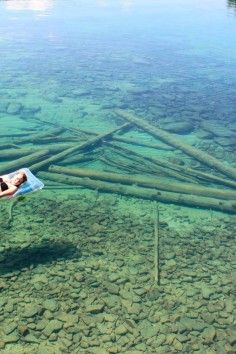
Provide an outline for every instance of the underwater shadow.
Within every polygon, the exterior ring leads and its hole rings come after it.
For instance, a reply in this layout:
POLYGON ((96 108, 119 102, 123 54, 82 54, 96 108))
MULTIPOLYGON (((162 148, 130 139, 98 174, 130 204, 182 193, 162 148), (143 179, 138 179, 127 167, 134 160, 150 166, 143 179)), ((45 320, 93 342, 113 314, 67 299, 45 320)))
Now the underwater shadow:
POLYGON ((40 264, 49 264, 55 261, 62 260, 77 259, 81 256, 81 252, 78 249, 72 242, 67 241, 61 242, 49 242, 38 245, 32 246, 22 249, 14 248, 10 250, 1 252, 0 255, 0 276, 12 272, 19 271, 23 268, 26 268, 32 265, 36 266, 40 264))

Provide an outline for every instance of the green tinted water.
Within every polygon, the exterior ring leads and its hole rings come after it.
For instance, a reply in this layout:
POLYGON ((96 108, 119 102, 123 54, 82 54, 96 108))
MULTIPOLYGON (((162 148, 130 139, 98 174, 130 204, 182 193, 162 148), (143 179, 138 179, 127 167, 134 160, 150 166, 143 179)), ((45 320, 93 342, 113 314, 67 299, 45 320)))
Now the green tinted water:
MULTIPOLYGON (((236 129, 234 96, 236 91, 235 1, 208 1, 203 3, 182 1, 155 2, 151 1, 76 1, 68 2, 48 0, 0 1, 0 125, 0 159, 1 175, 22 167, 30 167, 45 184, 45 188, 40 192, 28 194, 12 206, 9 200, 1 200, 0 241, 0 353, 164 353, 233 353, 235 349, 235 298, 233 294, 235 274, 235 213, 215 211, 213 207, 200 208, 202 195, 194 196, 195 207, 186 207, 186 192, 176 204, 158 202, 159 222, 155 236, 156 205, 152 197, 147 198, 147 188, 142 192, 136 181, 131 188, 116 183, 119 193, 102 193, 100 181, 92 190, 66 180, 64 174, 49 177, 47 164, 37 169, 29 156, 36 151, 46 150, 49 158, 70 147, 84 142, 125 123, 117 114, 116 108, 133 113, 151 124, 176 134, 178 139, 210 154, 226 165, 236 167, 235 153, 236 129), (155 244, 159 243, 159 253, 155 252, 155 244), (143 198, 135 198, 131 196, 138 193, 143 198), (155 284, 157 274, 161 285, 155 284), (26 157, 25 163, 17 160, 26 157)), ((102 143, 68 155, 50 163, 70 168, 79 167, 143 177, 172 186, 177 183, 187 183, 186 188, 195 195, 197 185, 233 192, 228 202, 234 210, 235 189, 187 174, 185 166, 229 180, 226 176, 143 131, 134 127, 113 136, 132 139, 137 144, 129 144, 116 140, 111 145, 102 143), (149 160, 135 156, 132 152, 164 161, 172 170, 164 170, 149 160), (169 176, 177 170, 181 175, 169 176), (146 145, 156 145, 155 149, 146 145)), ((214 198, 214 206, 226 200, 214 198)))

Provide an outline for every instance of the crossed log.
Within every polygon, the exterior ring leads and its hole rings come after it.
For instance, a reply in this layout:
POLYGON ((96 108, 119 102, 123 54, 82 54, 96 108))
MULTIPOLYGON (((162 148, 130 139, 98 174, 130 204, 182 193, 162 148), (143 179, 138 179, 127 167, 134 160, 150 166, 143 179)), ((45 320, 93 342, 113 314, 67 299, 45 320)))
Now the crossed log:
POLYGON ((223 163, 214 157, 209 154, 198 149, 182 141, 172 134, 156 126, 150 124, 138 117, 131 113, 129 113, 123 110, 118 109, 114 111, 119 115, 119 116, 141 128, 145 131, 161 140, 166 143, 184 152, 188 155, 194 158, 208 166, 214 169, 235 180, 236 180, 236 169, 223 163))

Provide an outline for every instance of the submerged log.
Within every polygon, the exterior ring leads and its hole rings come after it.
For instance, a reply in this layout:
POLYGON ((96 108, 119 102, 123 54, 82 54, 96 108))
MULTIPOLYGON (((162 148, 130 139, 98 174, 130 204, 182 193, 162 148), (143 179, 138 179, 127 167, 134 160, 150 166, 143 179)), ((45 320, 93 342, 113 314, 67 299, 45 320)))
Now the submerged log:
POLYGON ((15 144, 32 143, 37 143, 37 142, 41 143, 42 139, 51 138, 51 139, 56 137, 60 134, 66 129, 62 128, 55 128, 42 133, 42 132, 37 134, 31 135, 29 134, 25 137, 20 138, 16 139, 14 138, 10 140, 11 142, 15 144))
MULTIPOLYGON (((13 159, 39 152, 43 148, 39 149, 39 147, 34 147, 32 148, 14 148, 14 150, 0 150, 0 159, 13 159)), ((67 144, 59 145, 61 144, 49 145, 45 146, 44 145, 44 149, 49 151, 48 152, 51 154, 52 153, 57 153, 63 150, 72 146, 71 144, 67 144)))
POLYGON ((23 157, 11 162, 5 163, 0 165, 0 174, 9 173, 20 168, 25 167, 39 160, 40 159, 45 157, 48 156, 49 152, 49 150, 40 150, 42 151, 35 152, 27 156, 23 157))
POLYGON ((12 149, 12 148, 16 149, 20 149, 20 146, 16 145, 17 144, 6 143, 4 144, 0 144, 0 151, 4 149, 12 149))
POLYGON ((97 181, 87 178, 73 177, 65 175, 47 172, 39 172, 37 175, 41 178, 43 178, 61 183, 72 185, 77 185, 92 189, 99 191, 117 193, 121 195, 136 197, 144 199, 160 201, 160 202, 183 205, 194 207, 198 207, 205 208, 227 212, 236 213, 236 201, 230 201, 220 200, 213 198, 211 198, 168 192, 155 189, 132 186, 122 185, 107 182, 97 181))
POLYGON ((28 155, 29 154, 37 151, 34 149, 18 149, 10 150, 6 149, 8 150, 0 150, 0 159, 4 160, 7 159, 13 159, 28 155))
POLYGON ((175 169, 177 168, 172 168, 170 167, 174 164, 167 162, 169 161, 161 161, 160 159, 149 157, 144 156, 132 150, 122 147, 119 145, 113 143, 107 142, 108 145, 117 150, 126 154, 126 158, 133 156, 136 156, 142 164, 146 165, 148 161, 153 167, 153 171, 156 173, 161 173, 167 176, 169 176, 184 182, 195 182, 195 180, 189 176, 185 176, 184 174, 180 173, 175 169))
POLYGON ((172 151, 174 150, 174 148, 169 146, 170 145, 153 144, 140 141, 141 140, 137 141, 134 139, 128 138, 116 136, 114 136, 113 140, 121 142, 128 144, 136 145, 150 148, 155 149, 161 150, 172 151))
POLYGON ((79 155, 73 156, 63 160, 63 166, 66 165, 78 163, 83 163, 93 161, 95 159, 96 155, 90 154, 83 154, 79 155))
POLYGON ((81 177, 87 177, 98 180, 101 180, 114 183, 133 184, 139 186, 154 188, 171 192, 181 193, 193 195, 198 195, 206 197, 211 197, 219 199, 236 200, 236 192, 228 190, 221 190, 217 188, 213 188, 200 186, 196 184, 182 183, 159 181, 157 177, 156 179, 147 177, 139 176, 122 175, 122 174, 104 172, 93 169, 83 168, 68 168, 61 166, 57 166, 53 165, 49 167, 49 172, 61 173, 81 177))
POLYGON ((208 166, 214 169, 235 180, 236 180, 236 169, 223 163, 216 158, 207 153, 200 150, 186 143, 181 141, 178 137, 156 126, 154 126, 133 114, 120 109, 116 109, 115 111, 118 115, 132 123, 138 126, 152 135, 163 141, 168 144, 184 152, 188 155, 194 158, 208 166))
POLYGON ((172 171, 172 176, 180 180, 188 182, 197 182, 193 177, 199 180, 207 181, 207 182, 220 184, 229 187, 236 188, 236 182, 232 180, 221 177, 216 176, 209 173, 204 172, 185 166, 178 165, 171 162, 160 159, 155 157, 145 156, 135 151, 120 146, 114 143, 107 142, 108 145, 118 150, 123 150, 126 154, 128 156, 134 155, 141 159, 152 162, 157 166, 160 166, 164 168, 163 173, 167 169, 172 171), (174 176, 173 171, 177 171, 176 172, 175 176, 174 176))
POLYGON ((115 158, 106 154, 103 157, 99 158, 105 165, 107 165, 111 166, 117 170, 121 171, 123 170, 129 172, 127 173, 135 174, 139 174, 141 173, 147 175, 154 175, 152 174, 157 172, 153 169, 145 164, 141 165, 142 164, 132 161, 122 160, 119 158, 115 158))
POLYGON ((33 172, 38 171, 43 168, 44 168, 52 163, 54 163, 62 160, 69 155, 78 151, 86 149, 92 147, 100 142, 104 138, 113 134, 117 131, 126 129, 130 127, 130 123, 126 123, 107 132, 94 137, 83 143, 78 145, 76 145, 61 152, 49 158, 31 166, 30 167, 33 172))
POLYGON ((133 168, 132 173, 137 173, 134 171, 140 170, 145 173, 161 173, 163 174, 159 167, 157 172, 157 166, 151 162, 139 156, 137 156, 133 154, 132 153, 128 154, 121 149, 114 148, 113 144, 111 143, 107 143, 109 148, 109 150, 105 152, 104 156, 106 157, 105 158, 111 161, 115 164, 128 167, 133 168))

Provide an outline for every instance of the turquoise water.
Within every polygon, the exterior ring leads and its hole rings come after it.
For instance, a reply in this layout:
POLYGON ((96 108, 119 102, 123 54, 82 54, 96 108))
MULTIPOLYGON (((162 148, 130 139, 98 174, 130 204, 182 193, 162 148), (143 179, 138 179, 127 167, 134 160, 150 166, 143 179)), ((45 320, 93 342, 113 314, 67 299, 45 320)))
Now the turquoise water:
POLYGON ((26 194, 25 199, 1 200, 0 241, 0 353, 15 353, 126 353, 130 354, 149 353, 232 353, 236 350, 235 333, 235 298, 233 294, 235 279, 236 114, 236 1, 141 1, 124 0, 110 1, 10 0, 0 2, 0 175, 28 166, 46 185, 41 192, 26 194), (123 129, 91 144, 97 135, 107 133, 127 122, 124 117, 128 112, 143 120, 140 125, 123 129), (70 151, 59 159, 58 154, 88 141, 91 145, 70 151), (164 140, 154 128, 158 126, 170 134, 164 140), (216 158, 211 164, 209 156, 195 157, 199 150, 216 158), (112 172, 120 175, 92 175, 95 172, 112 172), (116 179, 121 175, 129 176, 125 182, 116 179), (192 150, 186 154, 185 143, 192 150), (74 172, 78 177, 67 177, 74 172), (170 143, 174 136, 176 143, 170 143))

